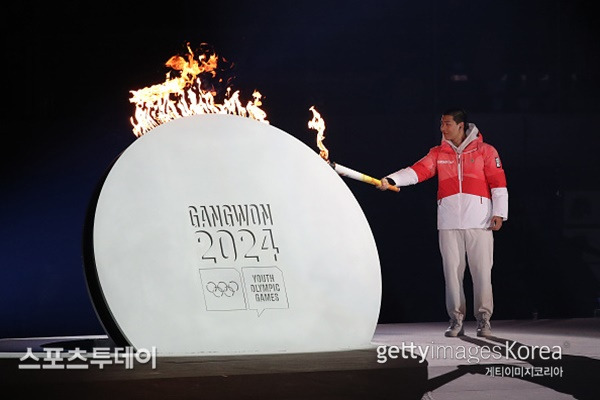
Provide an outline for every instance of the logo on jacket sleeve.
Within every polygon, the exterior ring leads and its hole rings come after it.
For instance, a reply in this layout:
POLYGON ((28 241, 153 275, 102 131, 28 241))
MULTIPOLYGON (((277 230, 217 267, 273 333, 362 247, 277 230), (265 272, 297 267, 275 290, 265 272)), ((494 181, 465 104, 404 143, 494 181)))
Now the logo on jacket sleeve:
POLYGON ((495 158, 496 166, 497 168, 501 168, 501 163, 499 157, 497 157, 495 158))

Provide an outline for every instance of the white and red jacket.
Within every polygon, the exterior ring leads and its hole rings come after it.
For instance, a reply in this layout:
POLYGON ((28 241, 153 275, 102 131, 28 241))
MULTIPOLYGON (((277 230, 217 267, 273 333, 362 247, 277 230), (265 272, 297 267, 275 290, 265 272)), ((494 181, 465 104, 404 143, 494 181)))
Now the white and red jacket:
POLYGON ((490 228, 491 216, 498 216, 506 220, 508 216, 508 194, 505 175, 498 153, 494 147, 484 142, 482 136, 474 124, 469 124, 466 138, 458 148, 452 142, 443 139, 441 144, 431 149, 427 155, 410 167, 402 169, 388 176, 398 186, 413 185, 438 175, 438 229, 457 229, 490 228))

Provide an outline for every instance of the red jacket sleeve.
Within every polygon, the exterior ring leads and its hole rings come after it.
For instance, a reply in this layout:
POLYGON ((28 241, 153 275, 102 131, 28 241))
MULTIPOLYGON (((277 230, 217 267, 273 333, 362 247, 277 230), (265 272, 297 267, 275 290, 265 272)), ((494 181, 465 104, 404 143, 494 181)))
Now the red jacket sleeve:
POLYGON ((434 147, 428 152, 429 153, 410 167, 416 172, 418 178, 418 182, 421 182, 431 178, 436 175, 437 171, 437 161, 439 149, 438 147, 434 147))
POLYGON ((494 147, 490 145, 486 145, 484 156, 484 171, 486 179, 489 185, 490 189, 499 188, 506 188, 507 184, 505 174, 498 153, 494 147))

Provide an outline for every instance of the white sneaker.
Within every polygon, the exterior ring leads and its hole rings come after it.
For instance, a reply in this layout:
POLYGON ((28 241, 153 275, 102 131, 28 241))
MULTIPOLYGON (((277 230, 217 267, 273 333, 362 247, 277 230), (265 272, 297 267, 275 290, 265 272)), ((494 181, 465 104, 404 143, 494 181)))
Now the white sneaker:
POLYGON ((479 319, 477 325, 477 336, 482 337, 492 336, 491 326, 488 319, 479 319))
POLYGON ((463 324, 461 320, 450 320, 450 325, 446 330, 444 335, 447 337, 455 337, 464 335, 464 329, 463 324))

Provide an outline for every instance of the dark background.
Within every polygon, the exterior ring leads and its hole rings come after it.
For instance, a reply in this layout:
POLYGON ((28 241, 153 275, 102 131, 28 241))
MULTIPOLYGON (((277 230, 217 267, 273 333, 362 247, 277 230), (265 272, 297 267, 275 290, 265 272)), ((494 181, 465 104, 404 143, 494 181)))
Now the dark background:
MULTIPOLYGON (((263 108, 272 124, 315 148, 315 132, 307 129, 312 104, 320 110, 327 123, 326 142, 333 160, 378 178, 416 161, 440 141, 439 112, 451 106, 464 106, 487 140, 499 150, 509 180, 510 219, 496 236, 494 275, 496 319, 592 317, 600 305, 600 164, 597 157, 600 104, 600 43, 592 1, 518 1, 466 0, 408 2, 397 1, 201 2, 8 2, 2 11, 3 79, 0 254, 0 337, 103 334, 89 299, 82 266, 82 229, 91 195, 110 163, 135 140, 129 121, 133 111, 128 91, 164 81, 166 59, 183 50, 185 43, 209 42, 219 54, 235 64, 233 86, 248 97, 256 88, 265 96, 263 108)), ((380 323, 446 320, 443 281, 436 232, 435 179, 394 193, 383 193, 364 183, 346 180, 369 220, 380 252, 383 288, 380 323)), ((469 314, 472 302, 466 282, 469 314)))

